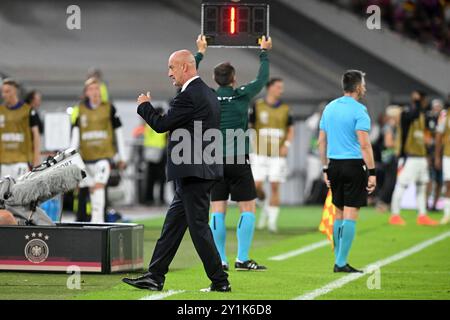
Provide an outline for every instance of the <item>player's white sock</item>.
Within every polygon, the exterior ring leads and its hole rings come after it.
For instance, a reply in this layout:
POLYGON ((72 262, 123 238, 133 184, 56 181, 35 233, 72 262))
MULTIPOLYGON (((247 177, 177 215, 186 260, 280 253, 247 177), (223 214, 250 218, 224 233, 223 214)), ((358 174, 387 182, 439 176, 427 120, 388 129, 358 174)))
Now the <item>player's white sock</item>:
POLYGON ((270 206, 268 208, 268 225, 269 231, 276 232, 277 232, 277 224, 279 213, 280 207, 270 206))
POLYGON ((450 222, 450 198, 446 197, 444 199, 444 214, 440 222, 442 224, 449 224, 450 222))
POLYGON ((259 230, 266 228, 267 224, 268 216, 268 211, 267 213, 268 208, 265 204, 261 209, 260 212, 259 221, 258 219, 257 229, 261 229, 259 230))
POLYGON ((397 184, 393 193, 391 204, 391 213, 394 215, 399 215, 400 213, 401 199, 402 201, 403 194, 406 188, 403 186, 399 184, 397 184))
POLYGON ((447 198, 447 196, 444 200, 444 217, 450 217, 450 198, 447 198))
POLYGON ((92 223, 103 223, 104 221, 105 198, 105 190, 106 189, 102 188, 101 189, 97 189, 92 192, 91 195, 91 203, 92 207, 91 220, 92 223))
POLYGON ((267 227, 268 217, 269 199, 267 198, 261 201, 260 200, 261 208, 259 219, 256 228, 260 230, 264 229, 267 227))
POLYGON ((426 185, 424 184, 418 184, 416 185, 416 189, 417 207, 419 216, 421 216, 426 215, 427 211, 426 206, 427 199, 426 198, 426 185))

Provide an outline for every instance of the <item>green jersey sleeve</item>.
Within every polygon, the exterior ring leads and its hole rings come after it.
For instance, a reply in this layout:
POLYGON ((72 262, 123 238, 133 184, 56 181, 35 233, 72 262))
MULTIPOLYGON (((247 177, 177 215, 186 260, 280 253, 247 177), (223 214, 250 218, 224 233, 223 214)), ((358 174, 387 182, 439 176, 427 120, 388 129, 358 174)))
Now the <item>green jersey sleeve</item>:
POLYGON ((240 94, 249 96, 250 99, 257 95, 264 87, 267 83, 269 79, 269 63, 268 54, 266 50, 262 50, 260 54, 260 65, 258 73, 256 79, 247 84, 241 86, 237 89, 240 94))
POLYGON ((195 58, 196 66, 197 70, 199 67, 199 65, 202 60, 204 57, 204 55, 202 53, 198 52, 197 52, 194 57, 195 58))

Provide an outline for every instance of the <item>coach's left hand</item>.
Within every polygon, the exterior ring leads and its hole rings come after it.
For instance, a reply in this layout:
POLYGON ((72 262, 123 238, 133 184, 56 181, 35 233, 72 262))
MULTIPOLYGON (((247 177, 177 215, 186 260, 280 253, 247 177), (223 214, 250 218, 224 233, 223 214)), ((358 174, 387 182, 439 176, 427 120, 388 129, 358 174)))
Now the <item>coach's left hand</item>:
POLYGON ((369 176, 368 181, 368 185, 366 189, 368 192, 368 194, 372 194, 374 191, 376 187, 377 182, 376 181, 376 176, 369 176))
POLYGON ((138 105, 139 105, 145 102, 151 102, 151 97, 150 92, 146 92, 148 93, 146 95, 142 94, 139 95, 137 99, 137 101, 138 105))

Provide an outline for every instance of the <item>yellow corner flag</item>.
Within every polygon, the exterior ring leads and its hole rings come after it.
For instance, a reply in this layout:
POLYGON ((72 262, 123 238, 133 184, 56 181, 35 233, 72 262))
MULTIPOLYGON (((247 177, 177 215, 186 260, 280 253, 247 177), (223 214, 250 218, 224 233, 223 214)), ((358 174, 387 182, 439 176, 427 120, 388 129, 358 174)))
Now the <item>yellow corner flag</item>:
POLYGON ((321 223, 320 223, 319 227, 319 231, 323 233, 327 236, 328 240, 330 240, 332 248, 334 248, 333 233, 333 227, 335 216, 335 207, 332 202, 332 195, 331 190, 329 190, 326 199, 323 210, 321 223))

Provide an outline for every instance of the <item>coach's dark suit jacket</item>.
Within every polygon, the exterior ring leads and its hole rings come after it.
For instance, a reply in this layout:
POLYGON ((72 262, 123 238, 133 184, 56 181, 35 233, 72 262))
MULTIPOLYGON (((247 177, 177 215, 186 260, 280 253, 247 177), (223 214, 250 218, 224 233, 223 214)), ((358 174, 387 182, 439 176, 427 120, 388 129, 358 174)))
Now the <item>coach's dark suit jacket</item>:
POLYGON ((166 115, 160 115, 153 107, 150 103, 146 102, 139 105, 137 112, 156 132, 160 133, 169 131, 168 155, 167 172, 168 180, 173 180, 186 177, 196 177, 209 180, 215 180, 220 179, 223 175, 223 166, 220 164, 205 164, 202 156, 199 152, 203 152, 206 146, 210 144, 210 141, 203 141, 202 137, 194 137, 194 121, 201 121, 203 132, 211 128, 220 129, 220 106, 216 93, 199 78, 197 78, 188 85, 184 91, 179 93, 170 103, 170 107, 166 115), (171 141, 170 137, 175 129, 184 129, 188 130, 190 134, 191 154, 191 163, 174 164, 171 156, 172 150, 179 141, 171 141), (202 159, 201 164, 194 164, 194 155, 202 159), (194 145, 194 139, 202 149, 195 150, 194 145))

